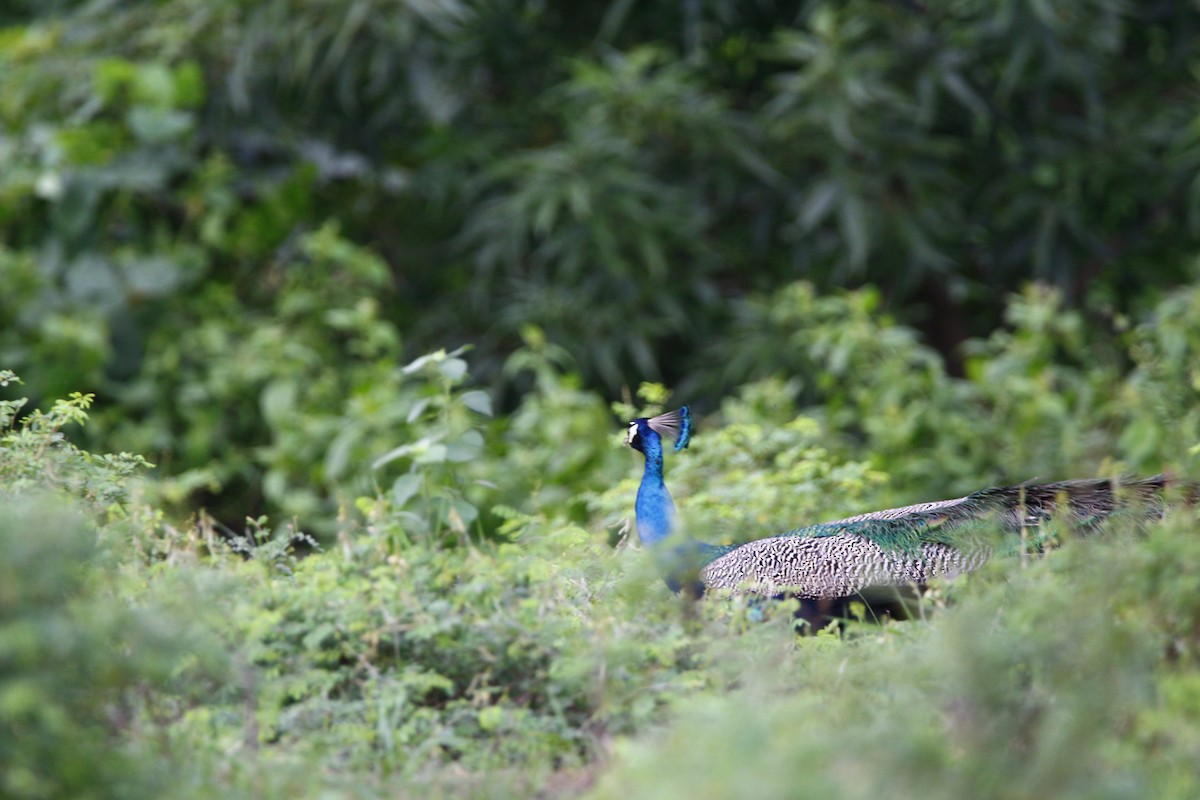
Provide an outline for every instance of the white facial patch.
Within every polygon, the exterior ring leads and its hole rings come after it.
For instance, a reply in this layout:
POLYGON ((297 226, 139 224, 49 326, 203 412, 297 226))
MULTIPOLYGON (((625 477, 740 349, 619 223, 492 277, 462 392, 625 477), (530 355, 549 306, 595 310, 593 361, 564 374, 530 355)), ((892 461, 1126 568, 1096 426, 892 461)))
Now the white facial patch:
POLYGON ((626 444, 631 445, 633 440, 637 435, 637 422, 631 422, 627 431, 626 444))

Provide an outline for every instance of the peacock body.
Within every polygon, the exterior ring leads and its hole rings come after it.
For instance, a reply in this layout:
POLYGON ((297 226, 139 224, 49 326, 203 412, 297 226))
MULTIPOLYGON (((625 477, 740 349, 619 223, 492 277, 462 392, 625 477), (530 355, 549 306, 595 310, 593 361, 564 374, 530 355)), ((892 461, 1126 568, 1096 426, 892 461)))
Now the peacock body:
POLYGON ((984 529, 1014 531, 1036 527, 1054 515, 1064 515, 1080 526, 1093 525, 1122 505, 1158 507, 1165 481, 1163 476, 1117 484, 1104 478, 990 488, 958 498, 872 512, 801 528, 738 545, 713 545, 679 535, 675 529, 675 508, 663 477, 663 438, 674 438, 676 452, 686 447, 690 439, 690 414, 686 406, 672 413, 630 421, 626 442, 645 456, 645 467, 635 506, 638 539, 655 555, 669 587, 677 592, 685 588, 697 596, 712 588, 768 596, 788 595, 811 601, 809 611, 827 613, 841 607, 835 602, 866 596, 881 588, 920 586, 935 578, 946 578, 977 569, 993 555, 995 539, 975 534, 984 529))

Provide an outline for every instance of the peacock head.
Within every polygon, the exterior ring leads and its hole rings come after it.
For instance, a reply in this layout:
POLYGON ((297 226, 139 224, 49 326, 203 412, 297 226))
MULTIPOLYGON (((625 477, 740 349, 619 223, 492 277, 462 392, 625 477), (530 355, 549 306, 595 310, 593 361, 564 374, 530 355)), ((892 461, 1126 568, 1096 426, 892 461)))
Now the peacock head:
POLYGON ((668 437, 675 440, 674 450, 678 452, 686 448, 690 440, 691 422, 689 407, 685 405, 678 409, 650 418, 641 418, 631 421, 628 425, 626 444, 645 454, 645 442, 651 437, 668 437))

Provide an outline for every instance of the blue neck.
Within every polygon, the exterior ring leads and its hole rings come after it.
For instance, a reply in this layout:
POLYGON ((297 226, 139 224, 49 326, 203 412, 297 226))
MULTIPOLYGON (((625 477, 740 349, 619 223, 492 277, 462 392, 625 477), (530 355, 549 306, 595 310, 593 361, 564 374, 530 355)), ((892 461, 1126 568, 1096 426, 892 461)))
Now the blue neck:
POLYGON ((647 430, 642 434, 642 447, 645 458, 644 473, 638 490, 635 507, 637 531, 643 545, 652 546, 668 538, 673 530, 675 518, 675 506, 665 485, 663 475, 663 452, 661 440, 657 433, 647 430))
POLYGON ((675 530, 675 507, 663 479, 663 449, 659 434, 644 426, 640 431, 645 467, 635 503, 636 525, 640 541, 652 551, 669 588, 677 593, 684 589, 695 598, 704 594, 704 585, 698 574, 703 565, 731 550, 732 546, 720 546, 703 543, 687 537, 669 544, 663 544, 675 530))

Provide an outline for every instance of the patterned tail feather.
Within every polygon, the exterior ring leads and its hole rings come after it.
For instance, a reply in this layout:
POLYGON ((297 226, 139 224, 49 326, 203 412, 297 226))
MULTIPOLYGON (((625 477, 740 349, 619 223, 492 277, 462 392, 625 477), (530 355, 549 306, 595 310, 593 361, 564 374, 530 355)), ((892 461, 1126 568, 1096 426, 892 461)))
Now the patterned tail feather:
POLYGON ((1163 493, 1170 480, 1164 474, 1149 478, 1131 481, 1121 481, 1114 479, 1086 479, 1036 485, 1023 485, 986 490, 971 496, 978 499, 983 508, 1000 510, 1007 525, 1014 528, 1036 526, 1056 514, 1068 513, 1071 521, 1078 525, 1091 525, 1111 515, 1114 511, 1124 508, 1160 514, 1163 506, 1163 493))
MULTIPOLYGON (((1042 523, 1065 510, 1079 526, 1091 525, 1124 507, 1155 515, 1162 512, 1164 489, 1171 480, 1162 475, 1142 480, 1123 482, 1101 479, 993 488, 960 498, 868 513, 750 542, 716 556, 700 573, 706 586, 769 595, 788 593, 804 598, 836 598, 857 594, 870 587, 922 584, 935 577, 948 577, 979 568, 992 555, 989 545, 965 539, 954 543, 953 533, 972 520, 998 519, 1004 527, 1014 530, 1042 523)), ((1196 485, 1184 484, 1191 503, 1200 495, 1196 485)))
MULTIPOLYGON (((1159 475, 1147 479, 1124 481, 1112 479, 1082 479, 1043 484, 1023 484, 982 490, 964 497, 866 513, 792 532, 803 535, 821 535, 823 531, 840 532, 854 523, 880 522, 886 524, 874 527, 880 537, 907 530, 920 531, 951 523, 997 516, 1008 527, 1015 529, 1041 524, 1058 512, 1063 501, 1075 524, 1090 524, 1105 518, 1118 508, 1131 507, 1154 511, 1161 510, 1163 489, 1172 481, 1166 475, 1159 475)), ((871 526, 858 526, 864 533, 871 534, 871 526)), ((1196 487, 1184 484, 1194 494, 1196 487)))

